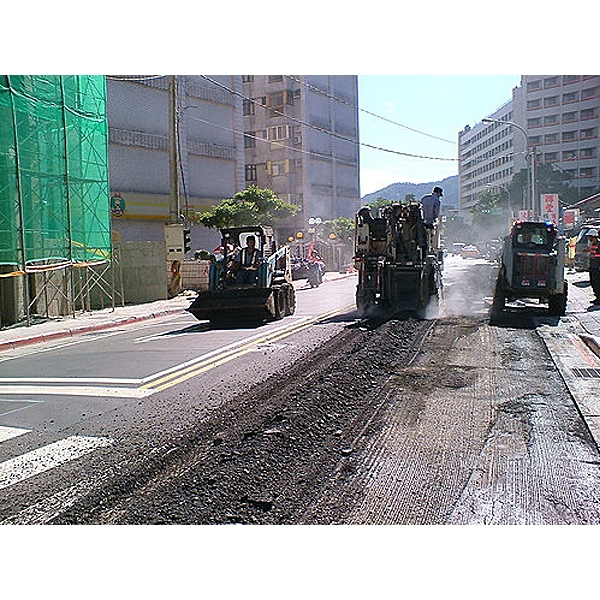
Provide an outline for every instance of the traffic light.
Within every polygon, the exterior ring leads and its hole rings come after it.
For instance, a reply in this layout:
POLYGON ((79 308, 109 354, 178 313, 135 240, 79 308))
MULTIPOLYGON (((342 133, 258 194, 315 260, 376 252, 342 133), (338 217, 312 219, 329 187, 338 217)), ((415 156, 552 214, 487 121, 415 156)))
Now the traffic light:
POLYGON ((190 229, 183 229, 183 240, 184 254, 188 253, 191 249, 191 233, 190 229))

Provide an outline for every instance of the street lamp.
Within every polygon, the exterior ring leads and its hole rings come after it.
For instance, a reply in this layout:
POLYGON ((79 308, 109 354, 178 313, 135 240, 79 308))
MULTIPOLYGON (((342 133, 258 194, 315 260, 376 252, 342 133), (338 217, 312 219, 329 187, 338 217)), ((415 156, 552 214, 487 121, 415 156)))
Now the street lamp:
MULTIPOLYGON (((539 213, 536 201, 535 180, 535 158, 536 152, 535 147, 532 147, 531 151, 528 152, 529 161, 528 162, 528 175, 530 179, 530 200, 531 208, 534 214, 539 213)), ((520 125, 511 121, 489 118, 483 118, 482 122, 513 126, 522 132, 525 137, 527 150, 529 150, 529 137, 527 131, 520 125)))

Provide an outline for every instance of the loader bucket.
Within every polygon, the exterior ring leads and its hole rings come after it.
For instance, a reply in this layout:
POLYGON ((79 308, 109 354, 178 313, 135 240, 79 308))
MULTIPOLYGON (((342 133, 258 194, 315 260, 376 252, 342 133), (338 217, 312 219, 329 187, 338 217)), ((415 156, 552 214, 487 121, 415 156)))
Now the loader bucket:
POLYGON ((269 288, 247 287, 249 288, 231 288, 219 290, 212 290, 201 292, 187 310, 199 320, 209 320, 214 323, 225 324, 233 324, 243 322, 259 322, 273 319, 277 317, 273 291, 269 288))

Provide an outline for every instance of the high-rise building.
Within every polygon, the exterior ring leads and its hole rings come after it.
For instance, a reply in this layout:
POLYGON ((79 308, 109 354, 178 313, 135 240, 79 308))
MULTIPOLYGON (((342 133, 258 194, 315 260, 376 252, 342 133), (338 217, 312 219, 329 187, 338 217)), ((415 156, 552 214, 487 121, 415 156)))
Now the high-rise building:
POLYGON ((282 199, 299 206, 299 213, 282 226, 290 232, 305 227, 311 217, 329 220, 341 217, 353 218, 359 204, 358 88, 357 76, 247 75, 242 77, 246 184, 271 189, 282 199))
MULTIPOLYGON (((461 211, 465 214, 476 204, 478 194, 491 187, 507 188, 514 174, 530 167, 531 155, 535 153, 535 165, 548 164, 553 170, 564 173, 564 183, 577 190, 577 197, 581 199, 600 191, 600 76, 584 75, 522 75, 520 85, 512 90, 512 99, 488 117, 472 127, 468 126, 459 133, 459 182, 461 211), (496 121, 510 121, 516 125, 504 125, 496 121)), ((513 209, 530 208, 531 202, 525 198, 513 200, 513 209)))
MULTIPOLYGON (((107 76, 107 111, 109 131, 109 163, 113 229, 123 241, 164 241, 164 224, 173 220, 170 189, 172 160, 169 97, 169 76, 107 76)), ((200 76, 175 76, 176 89, 175 100, 178 117, 177 167, 179 183, 179 214, 189 210, 206 210, 244 188, 242 129, 242 103, 240 97, 226 90, 241 91, 241 76, 210 76, 224 87, 220 87, 200 76)), ((193 226, 192 231, 193 248, 214 247, 215 233, 201 226, 193 226)))
POLYGON ((519 113, 515 113, 515 118, 528 130, 529 146, 536 149, 536 163, 541 164, 548 164, 565 174, 570 186, 576 188, 580 198, 587 197, 600 189, 600 75, 524 75, 521 79, 520 93, 523 97, 519 113))
POLYGON ((466 126, 459 134, 459 209, 465 216, 477 202, 479 194, 489 189, 498 188, 507 190, 513 176, 517 165, 521 163, 517 157, 524 153, 524 142, 520 144, 518 138, 520 132, 514 128, 498 123, 504 121, 513 121, 513 101, 511 100, 486 117, 492 122, 481 121, 473 126, 466 126))

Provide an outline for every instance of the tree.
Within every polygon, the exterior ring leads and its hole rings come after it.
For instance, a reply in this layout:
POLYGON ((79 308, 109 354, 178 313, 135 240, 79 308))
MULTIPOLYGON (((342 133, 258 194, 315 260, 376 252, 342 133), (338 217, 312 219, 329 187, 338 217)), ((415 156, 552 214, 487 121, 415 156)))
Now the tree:
POLYGON ((200 212, 192 211, 186 216, 189 220, 198 222, 208 228, 238 227, 256 225, 263 225, 274 226, 276 219, 281 219, 295 215, 299 207, 280 199, 272 190, 251 185, 246 189, 237 193, 231 198, 224 199, 217 205, 208 211, 200 212))
POLYGON ((492 187, 481 192, 477 196, 477 203, 471 208, 472 220, 472 224, 475 234, 481 239, 491 239, 505 234, 508 226, 508 192, 502 188, 496 187, 492 187))
POLYGON ((336 238, 344 242, 353 239, 355 227, 355 223, 353 219, 341 217, 336 219, 325 222, 325 226, 331 234, 335 234, 336 238))
MULTIPOLYGON (((540 194, 549 194, 554 193, 559 195, 561 206, 567 206, 576 202, 580 199, 578 189, 568 184, 573 181, 573 176, 559 169, 555 168, 550 163, 536 164, 536 202, 539 202, 539 198, 540 194)), ((510 185, 511 187, 511 206, 521 207, 524 190, 527 189, 528 175, 528 169, 523 169, 514 175, 510 185), (519 199, 513 202, 512 198, 519 199)))

